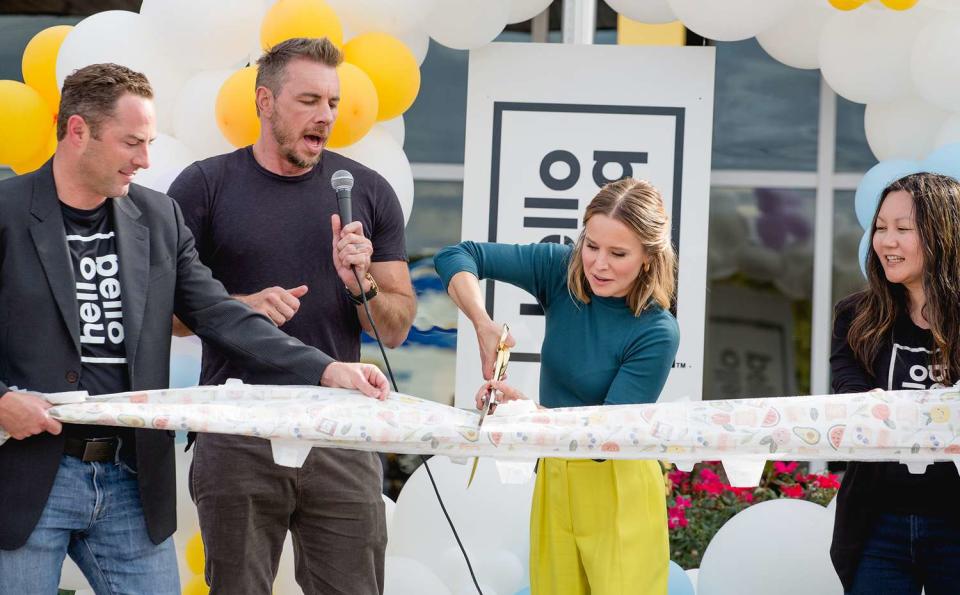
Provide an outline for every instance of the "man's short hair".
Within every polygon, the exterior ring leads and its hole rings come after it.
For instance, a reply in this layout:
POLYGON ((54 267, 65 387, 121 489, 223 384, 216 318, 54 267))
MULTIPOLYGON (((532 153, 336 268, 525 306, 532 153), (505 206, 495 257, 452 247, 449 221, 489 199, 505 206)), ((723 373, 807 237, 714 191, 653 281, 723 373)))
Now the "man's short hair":
POLYGON ((111 63, 100 63, 86 66, 76 70, 64 79, 57 119, 57 139, 62 141, 66 134, 68 119, 73 115, 80 115, 90 128, 92 137, 98 138, 100 125, 107 119, 114 115, 117 102, 123 95, 128 93, 149 99, 153 99, 153 90, 147 78, 142 74, 124 66, 111 63))
POLYGON ((256 88, 263 87, 269 88, 275 97, 279 95, 283 85, 286 65, 294 59, 303 59, 322 64, 334 68, 340 65, 343 60, 342 52, 327 38, 301 38, 290 38, 268 49, 257 61, 258 69, 256 80, 256 88))

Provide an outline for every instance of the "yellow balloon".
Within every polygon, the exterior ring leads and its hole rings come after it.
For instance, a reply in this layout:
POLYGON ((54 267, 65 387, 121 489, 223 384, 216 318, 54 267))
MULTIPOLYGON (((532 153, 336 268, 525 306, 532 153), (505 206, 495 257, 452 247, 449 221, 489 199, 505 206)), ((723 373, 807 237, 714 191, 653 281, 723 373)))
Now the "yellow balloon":
POLYGON ((338 47, 342 46, 343 34, 341 23, 334 10, 322 0, 280 0, 273 5, 264 17, 261 25, 260 36, 262 48, 267 49, 280 42, 297 37, 327 37, 338 47))
POLYGON ((829 0, 830 4, 835 8, 845 11, 855 10, 868 1, 866 0, 829 0))
POLYGON ((11 163, 10 167, 16 174, 20 175, 34 171, 44 165, 48 159, 52 156, 56 149, 57 143, 56 126, 53 126, 50 132, 47 144, 37 153, 22 162, 15 163, 11 163))
POLYGON ((54 123, 54 117, 40 94, 32 88, 18 81, 0 80, 0 138, 0 163, 5 164, 21 163, 31 158, 42 149, 48 141, 50 130, 54 123))
POLYGON ((350 63, 344 62, 337 69, 340 85, 340 100, 337 117, 327 144, 331 149, 348 146, 356 142, 366 135, 376 122, 378 110, 378 95, 373 83, 364 71, 350 63))
POLYGON ((188 567, 194 575, 204 575, 205 555, 204 546, 200 532, 196 532, 189 540, 185 548, 185 557, 188 567))
POLYGON ((183 588, 182 595, 208 595, 210 591, 209 587, 206 583, 203 575, 198 575, 192 577, 183 588))
POLYGON ((56 75, 56 64, 58 53, 64 39, 74 27, 69 25, 58 25, 42 30, 33 37, 24 50, 22 58, 22 69, 23 79, 26 84, 36 90, 43 98, 53 113, 57 113, 59 109, 60 91, 56 75))
POLYGON ((405 44, 393 36, 379 32, 370 32, 353 37, 343 48, 345 61, 362 69, 370 78, 376 89, 379 104, 377 121, 389 120, 402 114, 412 105, 418 93, 420 84, 420 72, 416 58, 405 44))
POLYGON ((880 0, 886 7, 891 9, 900 11, 909 9, 917 4, 918 0, 880 0))
POLYGON ((237 147, 241 147, 253 144, 258 138, 260 131, 260 122, 256 112, 255 99, 256 95, 255 88, 257 70, 255 66, 249 66, 239 70, 229 77, 222 85, 217 97, 215 109, 217 123, 221 131, 230 143, 237 147))

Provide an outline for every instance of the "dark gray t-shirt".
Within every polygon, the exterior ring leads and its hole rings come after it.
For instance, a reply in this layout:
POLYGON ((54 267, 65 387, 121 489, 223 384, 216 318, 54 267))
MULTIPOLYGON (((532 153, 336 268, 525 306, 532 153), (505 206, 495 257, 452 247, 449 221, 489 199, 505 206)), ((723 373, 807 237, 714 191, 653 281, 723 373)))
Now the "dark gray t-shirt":
MULTIPOLYGON (((358 361, 361 329, 355 305, 348 298, 333 265, 331 215, 337 213, 337 199, 329 179, 336 170, 347 169, 356 179, 352 192, 353 219, 360 221, 374 247, 373 262, 406 261, 403 213, 394 191, 382 176, 349 158, 325 150, 320 163, 305 175, 290 177, 277 175, 258 165, 249 146, 227 154, 199 161, 186 168, 171 185, 168 194, 180 203, 187 227, 194 233, 200 257, 231 294, 251 294, 272 286, 291 288, 305 284, 309 289, 297 314, 280 329, 342 361, 358 361)), ((242 370, 204 343, 201 382, 214 385, 234 376, 248 382, 270 383, 269 375, 242 370)))

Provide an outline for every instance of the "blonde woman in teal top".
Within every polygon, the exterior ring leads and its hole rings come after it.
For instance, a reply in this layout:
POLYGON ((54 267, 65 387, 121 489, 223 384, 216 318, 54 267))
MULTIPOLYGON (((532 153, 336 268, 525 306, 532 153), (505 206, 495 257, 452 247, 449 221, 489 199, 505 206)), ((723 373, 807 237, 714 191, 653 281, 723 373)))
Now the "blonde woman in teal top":
MULTIPOLYGON (((586 209, 581 235, 574 247, 551 243, 518 245, 466 242, 441 250, 434 263, 453 300, 473 323, 479 342, 484 378, 490 379, 501 328, 486 312, 478 279, 493 279, 513 284, 531 293, 545 310, 546 330, 541 352, 540 405, 547 408, 656 402, 673 362, 679 342, 678 326, 669 309, 674 299, 675 256, 669 236, 670 225, 659 192, 647 182, 628 178, 604 186, 586 209)), ((669 556, 664 481, 657 461, 543 459, 539 466, 531 516, 531 594, 536 595, 605 595, 666 594, 669 556)), ((504 382, 489 382, 479 389, 477 401, 490 385, 502 393, 501 401, 523 397, 504 382)))

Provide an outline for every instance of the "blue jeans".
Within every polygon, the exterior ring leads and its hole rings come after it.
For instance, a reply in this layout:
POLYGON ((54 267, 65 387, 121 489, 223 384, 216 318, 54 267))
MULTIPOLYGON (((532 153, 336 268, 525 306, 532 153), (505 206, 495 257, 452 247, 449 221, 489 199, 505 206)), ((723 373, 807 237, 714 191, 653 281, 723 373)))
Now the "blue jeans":
POLYGON ((915 515, 880 514, 865 545, 855 578, 853 589, 847 595, 920 595, 922 588, 927 595, 953 595, 960 592, 960 525, 957 521, 945 518, 915 515))
POLYGON ((52 489, 39 521, 25 545, 16 550, 0 551, 0 593, 50 595, 57 593, 63 561, 67 553, 75 561, 96 593, 114 595, 126 594, 179 595, 180 587, 175 549, 171 538, 158 545, 153 544, 148 536, 135 473, 120 462, 84 463, 80 459, 64 455, 52 489))

